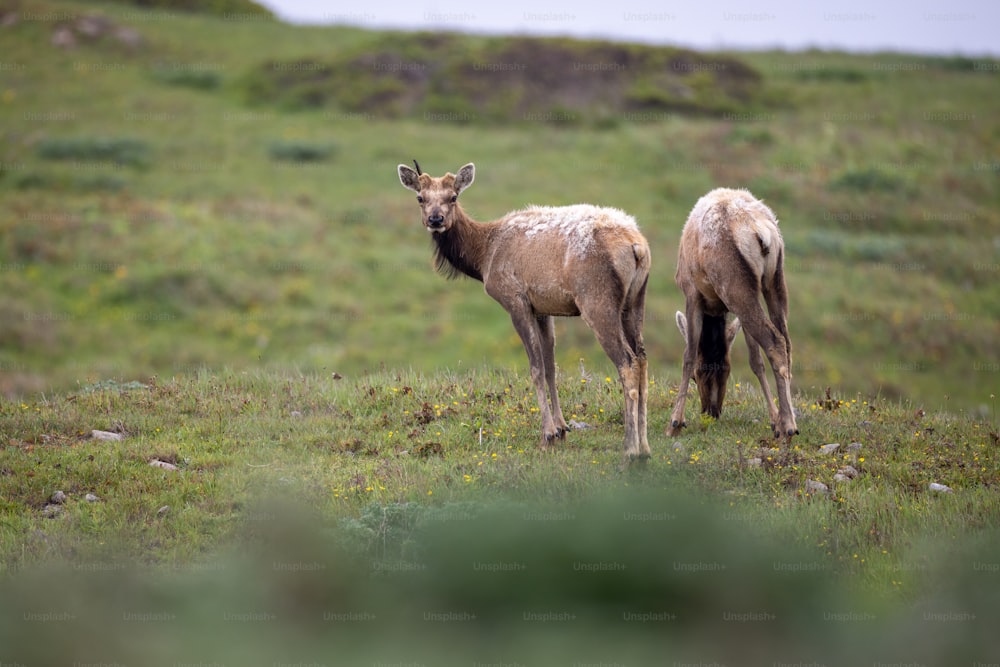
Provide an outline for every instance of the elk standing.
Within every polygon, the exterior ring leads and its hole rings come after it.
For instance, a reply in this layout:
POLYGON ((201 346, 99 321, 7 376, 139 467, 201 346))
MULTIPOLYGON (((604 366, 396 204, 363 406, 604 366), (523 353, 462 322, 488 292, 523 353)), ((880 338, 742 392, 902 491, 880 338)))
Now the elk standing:
POLYGON ((496 221, 481 223, 469 218, 458 203, 459 194, 474 182, 475 166, 467 163, 457 173, 435 178, 421 172, 399 164, 398 175, 403 186, 417 193, 424 226, 433 236, 436 268, 450 277, 465 275, 483 282, 485 291, 507 310, 526 350, 542 419, 541 446, 564 438, 569 429, 563 417, 556 391, 553 316, 582 316, 618 370, 625 397, 625 429, 624 450, 627 460, 650 458, 646 429, 647 362, 642 339, 645 294, 650 267, 650 249, 632 217, 617 209, 582 205, 558 207, 531 207, 509 213, 496 221))
POLYGON ((747 191, 719 188, 708 193, 697 202, 684 227, 680 240, 675 281, 685 296, 686 315, 677 312, 677 323, 686 341, 681 382, 668 433, 676 436, 685 425, 684 412, 687 390, 693 374, 700 394, 702 412, 718 418, 721 413, 730 369, 729 348, 741 326, 745 334, 751 368, 759 381, 769 408, 772 429, 776 437, 791 437, 798 432, 791 400, 791 344, 787 327, 788 302, 783 263, 784 247, 777 220, 771 210, 747 191), (760 352, 762 346, 776 378, 779 407, 774 405, 760 352), (726 315, 729 311, 738 316, 727 328, 726 315), (760 302, 762 295, 770 317, 765 314, 760 302))

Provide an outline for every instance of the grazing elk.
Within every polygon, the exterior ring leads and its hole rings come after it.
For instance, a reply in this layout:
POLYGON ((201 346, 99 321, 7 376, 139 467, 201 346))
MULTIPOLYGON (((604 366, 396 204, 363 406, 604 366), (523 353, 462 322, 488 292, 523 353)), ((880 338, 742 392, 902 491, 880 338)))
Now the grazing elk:
POLYGON ((624 451, 627 460, 650 458, 646 426, 647 362, 642 340, 645 294, 650 267, 650 250, 634 219, 620 210, 583 204, 560 207, 528 207, 491 222, 477 222, 470 218, 458 203, 458 196, 474 182, 475 166, 469 162, 455 174, 434 178, 422 172, 415 161, 416 170, 400 164, 397 171, 402 185, 416 193, 424 225, 433 237, 436 269, 449 277, 464 275, 483 282, 485 291, 506 309, 526 350, 542 419, 542 448, 569 431, 557 398, 553 316, 582 316, 619 372, 625 399, 625 428, 624 451))
POLYGON ((784 247, 777 220, 771 210, 745 190, 718 188, 703 196, 694 206, 681 235, 675 281, 685 296, 686 316, 678 311, 676 319, 686 343, 679 394, 673 409, 668 435, 677 435, 685 425, 684 412, 687 390, 693 374, 700 394, 702 412, 716 418, 721 414, 730 369, 729 348, 742 325, 746 339, 751 369, 758 379, 769 408, 772 429, 776 437, 789 438, 798 433, 791 398, 791 344, 787 327, 788 302, 783 263, 784 247), (774 405, 760 352, 762 346, 776 378, 779 407, 774 405), (731 311, 737 318, 727 326, 725 315, 731 311), (762 295, 770 317, 765 315, 760 300, 762 295))

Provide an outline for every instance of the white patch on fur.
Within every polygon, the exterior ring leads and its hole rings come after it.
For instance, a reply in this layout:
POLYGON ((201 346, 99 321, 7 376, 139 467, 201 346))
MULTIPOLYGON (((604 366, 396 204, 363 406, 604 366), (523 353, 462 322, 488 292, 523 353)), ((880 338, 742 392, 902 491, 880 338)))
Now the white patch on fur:
POLYGON ((700 242, 706 246, 718 246, 724 237, 724 230, 729 228, 740 252, 759 274, 772 271, 776 265, 777 255, 773 250, 782 243, 777 220, 772 210, 745 189, 716 188, 700 198, 692 210, 687 223, 698 227, 700 242))
POLYGON ((621 228, 638 231, 638 227, 634 218, 619 209, 606 207, 599 207, 587 204, 558 207, 530 206, 523 210, 510 213, 504 219, 508 226, 518 228, 529 238, 554 232, 565 239, 568 250, 577 255, 586 254, 593 245, 595 232, 602 228, 621 228))

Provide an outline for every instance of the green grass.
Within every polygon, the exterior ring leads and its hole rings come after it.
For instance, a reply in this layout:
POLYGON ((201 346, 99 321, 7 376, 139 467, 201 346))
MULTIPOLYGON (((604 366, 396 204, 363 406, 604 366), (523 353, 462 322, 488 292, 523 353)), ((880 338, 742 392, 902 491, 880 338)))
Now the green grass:
MULTIPOLYGON (((0 307, 0 390, 13 397, 107 379, 137 380, 205 367, 327 369, 354 374, 384 366, 433 370, 444 365, 493 363, 522 369, 524 355, 504 313, 471 282, 446 283, 429 271, 430 253, 410 197, 396 184, 395 165, 415 157, 434 174, 475 160, 480 178, 465 197, 467 211, 486 219, 529 203, 567 204, 586 200, 621 207, 636 215, 654 250, 646 338, 654 365, 661 373, 676 373, 682 346, 671 319, 682 303, 672 279, 678 233, 695 199, 715 185, 746 186, 775 208, 786 239, 796 383, 802 392, 873 392, 957 411, 980 411, 997 389, 996 229, 998 193, 989 150, 1000 130, 988 104, 993 81, 989 68, 957 68, 952 61, 894 54, 780 53, 727 54, 761 76, 759 102, 714 118, 608 109, 598 123, 492 122, 493 115, 453 122, 416 115, 383 121, 374 109, 346 106, 287 112, 278 100, 246 106, 245 76, 269 62, 328 61, 399 41, 400 35, 341 28, 301 28, 268 21, 238 21, 95 6, 143 35, 144 47, 130 53, 103 41, 68 52, 46 47, 49 23, 26 20, 5 31, 5 57, 13 64, 2 93, 12 132, 0 155, 0 183, 8 213, 1 222, 0 284, 8 298, 0 307), (216 83, 205 87, 187 79, 204 72, 216 83), (73 153, 70 159, 47 159, 53 148, 73 153), (812 73, 862 71, 864 77, 812 73)), ((582 323, 560 323, 560 364, 601 363, 601 350, 582 323)), ((569 49, 608 59, 606 43, 555 41, 553 49, 569 49)), ((468 49, 500 48, 502 43, 470 36, 468 49)), ((502 88, 492 71, 466 82, 502 88)), ((406 40, 408 58, 421 41, 406 40)))
MULTIPOLYGON (((105 39, 66 52, 49 46, 53 23, 35 19, 4 27, 4 139, 0 151, 0 512, 0 663, 242 664, 309 663, 693 663, 958 664, 995 662, 997 484, 998 203, 994 63, 896 54, 778 53, 703 54, 708 62, 741 63, 762 86, 745 107, 715 95, 710 80, 691 76, 699 108, 593 109, 593 117, 565 123, 571 103, 533 121, 509 122, 521 110, 469 95, 504 87, 488 70, 427 96, 414 113, 378 113, 360 98, 380 81, 361 77, 357 97, 316 106, 247 95, 269 63, 334 63, 403 45, 406 59, 421 57, 421 38, 343 28, 318 28, 50 1, 38 4, 39 14, 101 12, 142 32, 142 47, 130 51, 105 39), (601 203, 635 214, 654 252, 644 333, 651 362, 650 438, 655 456, 646 469, 621 472, 621 396, 613 370, 583 323, 558 323, 560 392, 567 415, 593 425, 546 452, 538 450, 539 424, 522 348, 504 312, 472 281, 447 281, 432 273, 430 248, 411 197, 397 183, 395 164, 415 159, 436 175, 475 160, 479 179, 464 197, 466 211, 485 219, 527 204, 601 203), (681 342, 672 318, 683 302, 672 278, 682 221, 701 193, 720 185, 748 187, 776 210, 786 241, 799 436, 791 447, 772 450, 759 392, 737 344, 729 401, 720 422, 699 420, 693 398, 683 438, 663 436, 679 373, 681 342), (123 433, 122 442, 91 439, 94 429, 123 433), (851 483, 833 480, 846 464, 860 473, 851 483), (806 480, 824 481, 831 493, 806 493, 806 480), (57 489, 68 495, 61 510, 46 507, 57 489), (576 613, 573 623, 525 615, 576 613), (669 615, 628 623, 629 612, 669 615), (423 115, 465 109, 477 117, 423 115), (441 615, 477 613, 477 623, 441 615)), ((498 54, 505 40, 449 35, 455 53, 498 54)), ((608 44, 556 40, 546 46, 594 60, 608 44)), ((655 80, 630 83, 631 98, 665 102, 655 80)))
POLYGON ((995 554, 983 550, 1000 519, 997 425, 870 397, 799 399, 801 433, 792 446, 772 450, 757 389, 735 382, 722 420, 689 419, 690 431, 676 440, 662 435, 676 389, 652 377, 650 391, 652 460, 646 468, 621 471, 621 398, 617 380, 563 372, 560 389, 567 415, 592 425, 545 452, 537 448, 538 412, 525 374, 482 368, 432 374, 390 371, 339 381, 327 375, 250 372, 202 373, 143 386, 108 383, 38 400, 3 404, 6 446, 0 451, 0 559, 5 573, 1 608, 19 617, 2 641, 11 658, 46 663, 96 646, 119 659, 185 659, 178 646, 130 645, 115 628, 132 627, 126 614, 151 615, 134 627, 151 642, 191 632, 190 659, 235 660, 248 645, 279 661, 291 655, 290 636, 301 636, 305 653, 328 651, 330 619, 356 619, 361 634, 342 648, 354 656, 380 656, 362 637, 383 632, 382 647, 454 661, 474 657, 484 644, 452 634, 451 616, 438 626, 435 614, 475 615, 474 632, 514 633, 522 660, 554 655, 552 641, 577 642, 599 631, 610 654, 647 662, 663 640, 688 657, 711 651, 711 633, 744 629, 761 637, 755 661, 808 649, 839 665, 868 650, 907 651, 911 633, 892 634, 920 614, 978 614, 976 623, 932 624, 942 635, 926 647, 946 659, 993 650, 982 628, 995 614, 995 554), (524 622, 526 613, 573 615, 562 625, 524 622), (93 429, 119 431, 125 439, 111 443, 88 437, 93 429), (633 612, 667 614, 655 622, 627 623, 633 612), (71 614, 73 623, 41 622, 35 614, 71 614), (832 479, 847 464, 860 473, 849 483, 832 479), (808 493, 805 480, 824 481, 830 493, 808 493), (57 489, 68 495, 60 511, 48 506, 57 489), (854 645, 837 640, 846 627, 857 628, 854 645), (931 481, 950 486, 952 494, 929 491, 931 481), (153 459, 174 463, 177 471, 151 467, 153 459), (834 455, 818 451, 829 442, 843 443, 834 455), (733 620, 744 613, 765 614, 754 622, 733 620), (47 642, 53 631, 65 641, 47 642))

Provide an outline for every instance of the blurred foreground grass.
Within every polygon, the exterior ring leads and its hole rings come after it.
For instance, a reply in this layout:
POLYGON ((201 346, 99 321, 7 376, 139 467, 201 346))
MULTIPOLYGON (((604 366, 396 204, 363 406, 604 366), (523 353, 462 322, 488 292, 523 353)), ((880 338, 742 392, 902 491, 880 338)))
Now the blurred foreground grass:
POLYGON ((1000 648, 995 632, 1000 606, 996 553, 989 543, 962 543, 921 570, 927 593, 905 605, 849 585, 811 551, 775 542, 752 526, 725 520, 725 507, 694 493, 627 491, 571 504, 448 504, 421 513, 407 506, 372 511, 369 523, 334 526, 300 506, 261 506, 251 536, 240 549, 177 569, 146 571, 105 561, 83 561, 70 566, 32 569, 0 584, 0 643, 6 664, 276 665, 641 665, 908 664, 933 665, 990 664, 1000 648), (405 541, 391 531, 403 525, 405 541))
POLYGON ((3 405, 4 446, 0 455, 0 661, 25 664, 494 664, 672 664, 864 664, 869 661, 948 665, 990 661, 1000 647, 995 636, 1000 570, 995 549, 1000 513, 996 423, 933 413, 874 397, 798 397, 802 433, 791 448, 771 449, 759 390, 736 382, 721 421, 689 419, 690 431, 676 441, 662 435, 675 390, 654 376, 650 390, 652 460, 647 468, 620 472, 622 425, 620 387, 600 374, 559 376, 566 414, 591 426, 546 452, 535 448, 539 428, 530 382, 519 373, 480 369, 432 374, 385 372, 354 378, 256 372, 203 373, 145 385, 105 383, 70 394, 3 405), (119 432, 125 439, 105 442, 88 436, 94 428, 119 432), (848 464, 858 473, 850 482, 833 478, 848 464), (810 490, 806 480, 825 482, 829 492, 810 490), (931 492, 931 482, 950 486, 951 492, 931 492), (172 463, 176 470, 150 466, 152 460, 172 463), (819 451, 833 441, 843 445, 833 453, 819 451))

